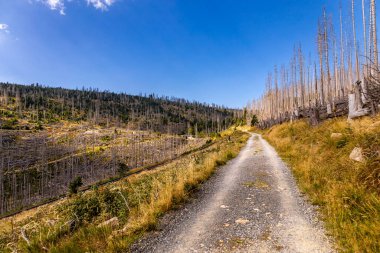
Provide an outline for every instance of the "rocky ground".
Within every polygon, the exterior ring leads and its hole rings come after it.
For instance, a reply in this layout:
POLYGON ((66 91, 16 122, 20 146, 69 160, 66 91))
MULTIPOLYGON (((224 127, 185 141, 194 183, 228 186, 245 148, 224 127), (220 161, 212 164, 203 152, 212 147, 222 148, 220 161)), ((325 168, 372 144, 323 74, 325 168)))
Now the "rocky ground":
POLYGON ((253 135, 249 140, 247 145, 235 159, 217 170, 216 174, 207 182, 203 186, 193 199, 178 210, 171 211, 161 219, 158 230, 148 234, 131 247, 132 252, 293 252, 334 252, 332 245, 317 217, 315 207, 311 206, 300 193, 288 168, 282 161, 272 147, 258 135, 253 135))

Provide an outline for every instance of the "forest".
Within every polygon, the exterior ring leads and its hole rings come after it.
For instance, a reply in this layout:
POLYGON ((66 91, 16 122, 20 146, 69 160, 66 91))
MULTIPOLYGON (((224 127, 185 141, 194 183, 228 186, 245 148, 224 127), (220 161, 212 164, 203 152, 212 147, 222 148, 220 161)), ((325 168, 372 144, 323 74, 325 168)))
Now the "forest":
POLYGON ((62 120, 66 120, 74 122, 85 121, 102 126, 125 126, 130 129, 146 130, 179 134, 209 134, 213 132, 218 132, 234 123, 234 119, 242 116, 241 110, 235 110, 213 104, 209 105, 205 103, 193 102, 172 97, 158 96, 154 94, 142 96, 134 96, 121 93, 121 94, 93 89, 72 90, 61 88, 44 87, 38 84, 33 84, 28 86, 6 83, 0 83, 0 104, 2 108, 0 112, 1 119, 0 123, 2 129, 9 129, 28 130, 42 128, 44 123, 50 123, 62 120), (16 122, 24 119, 28 119, 27 122, 16 122))
POLYGON ((262 128, 266 128, 276 124, 295 120, 301 118, 308 118, 311 124, 315 125, 324 119, 346 115, 351 119, 379 112, 380 96, 380 72, 379 68, 376 11, 376 0, 358 1, 352 0, 340 5, 340 12, 335 17, 339 17, 338 29, 334 25, 334 16, 323 7, 322 13, 317 23, 317 30, 315 38, 316 44, 316 53, 305 54, 301 44, 296 44, 293 49, 293 54, 288 65, 274 66, 273 72, 269 73, 265 84, 266 90, 261 97, 250 102, 246 107, 253 119, 252 123, 257 124, 262 128), (360 4, 361 12, 356 14, 360 4), (360 14, 361 24, 357 22, 360 14))
POLYGON ((172 159, 190 151, 205 146, 208 138, 242 120, 242 111, 173 98, 154 96, 135 96, 105 92, 90 89, 74 90, 59 88, 50 88, 35 84, 27 86, 5 83, 0 83, 0 215, 10 214, 26 208, 44 203, 77 190, 69 188, 75 181, 78 186, 86 187, 126 176, 138 168, 147 168, 172 159))

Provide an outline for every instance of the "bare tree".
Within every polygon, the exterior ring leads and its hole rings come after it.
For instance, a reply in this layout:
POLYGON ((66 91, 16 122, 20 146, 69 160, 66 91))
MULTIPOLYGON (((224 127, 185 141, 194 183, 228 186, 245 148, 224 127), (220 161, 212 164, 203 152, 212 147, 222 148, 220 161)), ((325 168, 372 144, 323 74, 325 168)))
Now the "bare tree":
POLYGON ((371 31, 372 37, 373 53, 373 57, 374 65, 377 67, 379 63, 378 60, 378 51, 377 38, 377 34, 376 15, 376 0, 371 0, 371 6, 370 4, 371 12, 371 21, 372 19, 371 25, 372 23, 371 31))
POLYGON ((351 14, 352 22, 352 30, 354 45, 355 58, 356 76, 356 80, 359 80, 360 78, 360 71, 359 60, 357 43, 356 32, 355 12, 355 7, 354 0, 352 0, 352 10, 351 14))

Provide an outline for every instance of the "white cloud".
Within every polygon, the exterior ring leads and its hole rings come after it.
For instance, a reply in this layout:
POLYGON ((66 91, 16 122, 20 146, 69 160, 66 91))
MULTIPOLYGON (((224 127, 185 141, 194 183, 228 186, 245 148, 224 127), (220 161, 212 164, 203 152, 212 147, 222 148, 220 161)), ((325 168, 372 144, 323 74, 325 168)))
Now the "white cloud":
POLYGON ((48 6, 51 10, 58 10, 61 15, 65 15, 65 9, 64 0, 42 0, 42 2, 48 6))
POLYGON ((116 1, 114 0, 87 0, 87 4, 90 5, 91 5, 97 9, 104 10, 102 11, 108 10, 108 6, 109 7, 116 1))
MULTIPOLYGON (((65 15, 65 7, 66 9, 65 3, 73 1, 74 0, 36 0, 34 1, 41 2, 47 6, 52 10, 58 10, 61 15, 65 15)), ((114 4, 117 0, 84 0, 82 1, 86 1, 88 6, 92 6, 98 10, 107 11, 110 6, 114 4)), ((33 0, 29 0, 27 1, 31 1, 33 0)))
POLYGON ((0 23, 0 30, 6 32, 4 33, 9 33, 10 32, 8 28, 10 26, 6 25, 8 24, 0 23))
POLYGON ((1 24, 0 22, 0 30, 7 30, 8 29, 8 25, 6 24, 1 24))

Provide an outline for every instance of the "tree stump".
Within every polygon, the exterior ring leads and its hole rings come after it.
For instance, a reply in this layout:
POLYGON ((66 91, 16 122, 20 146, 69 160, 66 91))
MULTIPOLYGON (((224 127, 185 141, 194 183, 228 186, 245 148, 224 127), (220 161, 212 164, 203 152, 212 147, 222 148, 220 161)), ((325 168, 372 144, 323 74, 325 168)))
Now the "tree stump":
POLYGON ((318 107, 315 107, 310 110, 310 116, 309 121, 310 125, 315 126, 319 124, 320 120, 319 109, 318 107))

